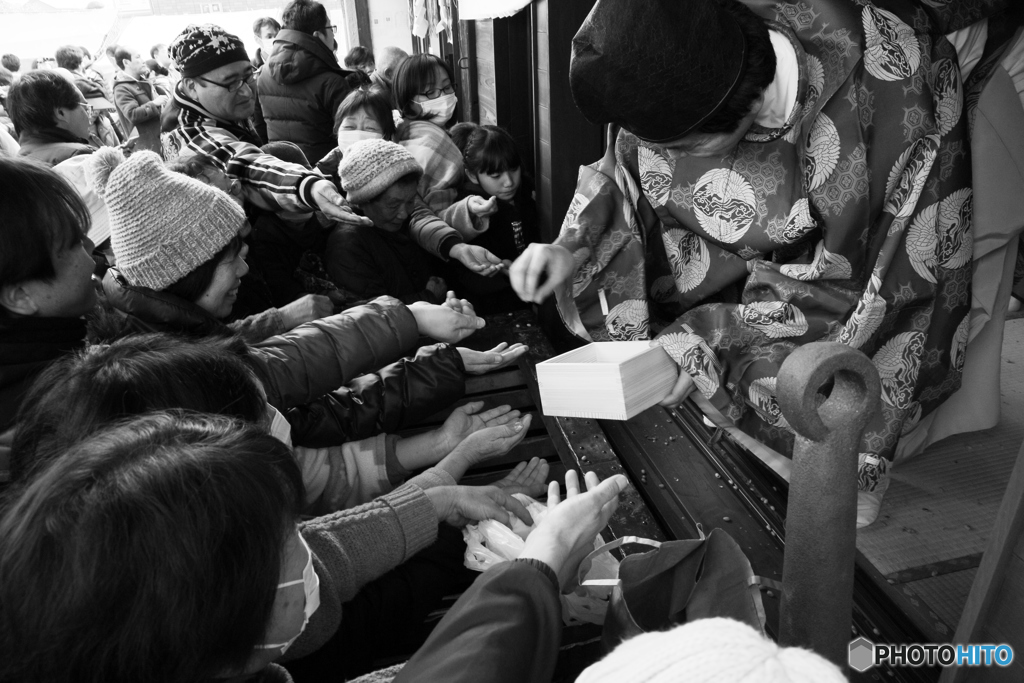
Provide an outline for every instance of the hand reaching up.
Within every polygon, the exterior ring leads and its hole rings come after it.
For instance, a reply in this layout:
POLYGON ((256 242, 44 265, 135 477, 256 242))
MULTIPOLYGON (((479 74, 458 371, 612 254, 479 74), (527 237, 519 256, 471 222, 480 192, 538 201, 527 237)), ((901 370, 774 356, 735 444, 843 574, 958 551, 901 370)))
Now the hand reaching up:
POLYGON ((624 475, 615 475, 601 482, 593 472, 584 475, 588 491, 580 494, 578 474, 573 470, 566 472, 566 500, 562 503, 557 480, 549 484, 548 513, 526 539, 525 548, 519 557, 541 560, 556 573, 563 591, 572 588, 580 563, 593 548, 594 538, 607 524, 618 505, 618 496, 628 485, 628 481, 624 475))

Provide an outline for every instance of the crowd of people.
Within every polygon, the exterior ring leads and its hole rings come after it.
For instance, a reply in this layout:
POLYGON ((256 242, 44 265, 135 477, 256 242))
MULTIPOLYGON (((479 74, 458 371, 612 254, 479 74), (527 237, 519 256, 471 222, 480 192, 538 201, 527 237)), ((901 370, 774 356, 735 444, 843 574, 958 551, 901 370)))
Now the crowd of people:
MULTIPOLYGON (((528 351, 520 343, 478 352, 457 344, 485 324, 481 315, 523 309, 554 294, 565 326, 583 340, 657 338, 682 370, 667 404, 692 392, 769 447, 785 451, 794 438, 773 397, 777 365, 801 342, 834 337, 872 353, 883 377, 883 408, 865 439, 859 473, 876 515, 895 438, 952 391, 962 370, 970 257, 970 178, 949 147, 968 148, 956 51, 940 34, 954 28, 926 11, 839 8, 820 0, 820 15, 782 4, 769 19, 732 0, 626 6, 626 0, 599 0, 574 42, 570 84, 579 109, 595 123, 611 123, 606 158, 584 170, 561 235, 554 244, 541 244, 531 182, 513 137, 499 127, 454 121, 458 100, 451 67, 435 55, 355 47, 339 62, 334 23, 317 0, 291 0, 280 16, 254 22, 255 56, 218 25, 191 25, 146 53, 119 44, 104 47, 115 77, 103 78, 86 49, 68 45, 28 70, 7 54, 0 75, 0 536, 0 681, 317 681, 353 679, 415 651, 395 680, 546 681, 553 675, 561 628, 558 591, 571 590, 582 559, 614 511, 626 477, 565 476, 565 501, 545 462, 532 458, 489 487, 459 485, 468 470, 516 447, 532 420, 509 406, 463 403, 436 429, 401 438, 397 432, 463 399, 466 377, 504 367, 528 351), (528 535, 522 557, 476 576, 464 568, 461 526, 486 519, 533 524, 517 493, 548 498, 549 512, 528 535), (929 110, 908 137, 881 119, 908 106, 929 110), (458 592, 461 598, 431 632, 425 618, 458 592), (664 63, 666 44, 694 68, 664 63), (923 238, 942 258, 916 251, 923 238)), ((727 680, 843 681, 839 668, 808 652, 778 647, 738 622, 713 620, 631 639, 583 673, 584 681, 727 680)))

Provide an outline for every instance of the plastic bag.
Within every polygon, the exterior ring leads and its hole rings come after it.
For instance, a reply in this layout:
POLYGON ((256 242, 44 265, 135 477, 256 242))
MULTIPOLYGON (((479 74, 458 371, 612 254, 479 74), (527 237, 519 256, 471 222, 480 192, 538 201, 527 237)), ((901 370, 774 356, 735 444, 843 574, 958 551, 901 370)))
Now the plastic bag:
MULTIPOLYGON (((494 520, 485 520, 479 523, 466 526, 462 531, 467 546, 464 563, 467 568, 482 572, 497 564, 515 559, 522 553, 526 539, 533 528, 514 517, 512 529, 494 520)), ((579 586, 572 593, 561 595, 563 622, 568 625, 584 622, 602 624, 607 610, 611 589, 607 587, 587 587, 579 586)), ((608 552, 595 557, 583 580, 618 578, 618 560, 608 552)), ((513 495, 525 506, 537 525, 546 515, 548 510, 546 506, 522 493, 513 495)), ((600 548, 604 542, 598 534, 594 541, 594 549, 600 548)))

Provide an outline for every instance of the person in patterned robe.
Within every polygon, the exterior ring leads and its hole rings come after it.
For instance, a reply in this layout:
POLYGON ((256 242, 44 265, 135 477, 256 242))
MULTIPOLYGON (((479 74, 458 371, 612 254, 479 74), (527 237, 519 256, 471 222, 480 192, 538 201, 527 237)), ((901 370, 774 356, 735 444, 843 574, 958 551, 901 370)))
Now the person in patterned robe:
POLYGON ((794 434, 776 404, 775 385, 780 364, 799 344, 835 340, 858 348, 873 360, 882 379, 881 409, 866 428, 859 456, 859 525, 869 524, 877 514, 897 439, 959 387, 969 323, 972 244, 972 199, 968 120, 956 51, 944 35, 998 11, 998 0, 798 0, 782 3, 759 0, 598 1, 575 38, 570 79, 575 101, 589 121, 610 124, 607 153, 598 163, 581 168, 577 190, 554 245, 533 245, 512 268, 513 285, 524 299, 538 301, 554 291, 565 326, 586 341, 656 339, 680 366, 680 381, 668 402, 677 402, 694 386, 718 412, 767 449, 791 454, 794 434))

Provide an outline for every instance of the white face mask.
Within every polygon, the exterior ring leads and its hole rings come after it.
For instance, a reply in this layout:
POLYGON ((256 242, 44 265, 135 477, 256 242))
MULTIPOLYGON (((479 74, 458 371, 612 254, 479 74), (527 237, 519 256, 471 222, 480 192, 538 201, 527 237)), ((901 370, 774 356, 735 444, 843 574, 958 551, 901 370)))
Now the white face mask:
POLYGON ((458 100, 456 95, 453 93, 439 96, 438 98, 417 103, 423 113, 429 117, 428 120, 437 125, 441 126, 450 119, 455 110, 458 100))
POLYGON ((342 154, 347 154, 349 148, 357 142, 364 140, 379 139, 383 139, 383 133, 361 130, 338 130, 338 147, 342 154))
POLYGON ((270 430, 270 435, 276 438, 290 448, 292 447, 292 442, 290 437, 291 431, 290 423, 287 420, 276 408, 268 403, 266 404, 267 412, 271 419, 270 430))
POLYGON ((299 632, 287 641, 283 643, 256 645, 257 649, 280 649, 280 655, 283 655, 304 631, 312 615, 320 605, 319 588, 319 579, 313 566, 312 553, 307 543, 300 532, 299 539, 306 550, 308 559, 303 571, 303 579, 282 583, 277 586, 277 590, 302 583, 305 593, 304 620, 299 632))

